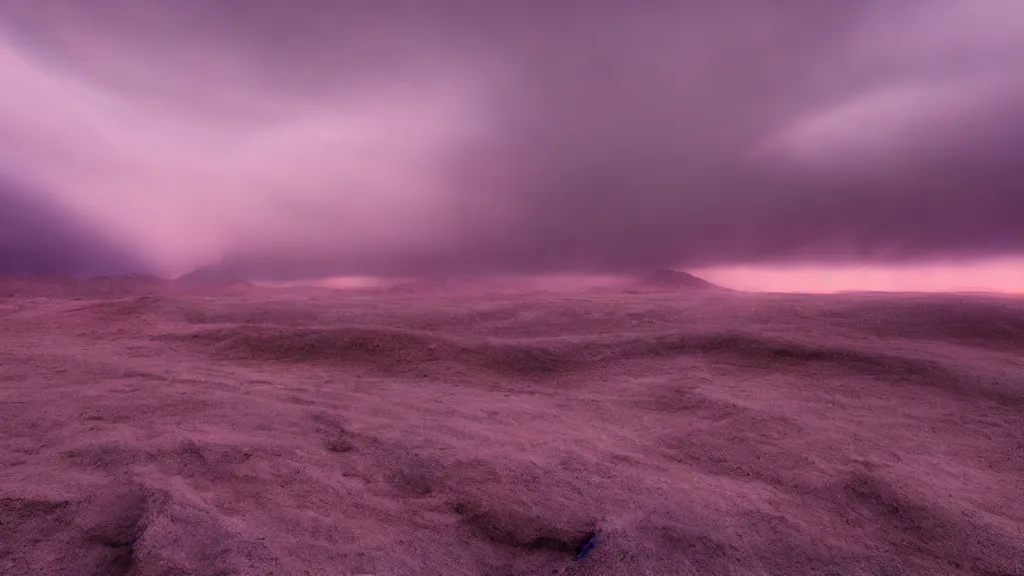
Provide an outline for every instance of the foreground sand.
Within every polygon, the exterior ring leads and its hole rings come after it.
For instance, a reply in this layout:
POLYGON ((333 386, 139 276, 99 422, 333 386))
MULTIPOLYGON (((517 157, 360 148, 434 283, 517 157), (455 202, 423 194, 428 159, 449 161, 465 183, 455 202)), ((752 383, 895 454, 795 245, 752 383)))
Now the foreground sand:
POLYGON ((1024 301, 960 296, 764 296, 740 294, 502 293, 460 295, 243 289, 223 293, 168 291, 153 283, 82 291, 73 284, 39 287, 18 282, 0 293, 0 575, 437 575, 1024 574, 1024 301), (604 538, 591 557, 574 562, 575 548, 596 527, 604 538))

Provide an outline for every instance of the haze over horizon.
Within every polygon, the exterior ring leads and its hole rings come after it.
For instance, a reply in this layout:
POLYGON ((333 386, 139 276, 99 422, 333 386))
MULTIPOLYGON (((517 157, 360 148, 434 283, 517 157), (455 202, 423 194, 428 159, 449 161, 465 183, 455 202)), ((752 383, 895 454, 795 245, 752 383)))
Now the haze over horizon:
POLYGON ((684 268, 734 288, 778 290, 965 289, 1024 292, 1024 76, 1024 4, 1013 0, 917 0, 826 3, 816 1, 648 2, 391 2, 304 0, 135 0, 0 0, 0 274, 46 271, 76 274, 143 272, 172 276, 218 261, 248 276, 280 281, 339 276, 400 276, 433 273, 614 273, 646 268, 684 268))

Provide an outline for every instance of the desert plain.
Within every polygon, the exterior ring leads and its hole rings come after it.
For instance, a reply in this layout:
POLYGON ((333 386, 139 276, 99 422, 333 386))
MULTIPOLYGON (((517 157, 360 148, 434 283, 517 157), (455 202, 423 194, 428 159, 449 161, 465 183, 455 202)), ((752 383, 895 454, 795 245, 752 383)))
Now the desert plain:
POLYGON ((700 289, 524 288, 477 285, 345 289, 180 285, 151 278, 131 277, 81 281, 54 277, 0 281, 0 574, 15 576, 458 575, 1024 575, 1024 299, 966 294, 759 294, 700 289), (595 531, 601 536, 590 555, 576 559, 581 545, 595 531))

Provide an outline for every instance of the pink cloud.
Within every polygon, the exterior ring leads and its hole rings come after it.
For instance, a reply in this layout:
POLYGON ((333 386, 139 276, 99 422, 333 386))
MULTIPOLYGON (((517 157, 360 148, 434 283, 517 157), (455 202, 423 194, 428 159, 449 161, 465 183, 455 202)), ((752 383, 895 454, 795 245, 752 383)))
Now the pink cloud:
POLYGON ((983 259, 975 262, 960 263, 876 266, 830 266, 826 265, 802 266, 739 266, 701 270, 700 274, 710 280, 736 289, 756 291, 826 293, 843 291, 943 292, 948 291, 973 291, 1024 294, 1024 257, 983 259))
POLYGON ((1024 91, 1018 68, 1024 53, 1024 18, 1016 1, 840 2, 638 4, 621 0, 599 0, 578 11, 535 0, 513 3, 443 0, 389 7, 363 0, 252 0, 243 11, 227 0, 196 2, 94 0, 0 0, 0 176, 28 182, 170 275, 221 259, 248 274, 276 278, 452 272, 602 273, 679 264, 694 267, 794 262, 842 265, 903 264, 949 256, 983 258, 1024 252, 1024 230, 1012 215, 1023 210, 1024 91))

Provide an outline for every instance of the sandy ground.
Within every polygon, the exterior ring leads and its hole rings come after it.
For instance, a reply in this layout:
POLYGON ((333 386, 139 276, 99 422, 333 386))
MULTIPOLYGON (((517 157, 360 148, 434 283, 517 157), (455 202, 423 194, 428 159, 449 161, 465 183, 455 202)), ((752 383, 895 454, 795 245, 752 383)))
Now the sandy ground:
POLYGON ((142 279, 85 284, 54 280, 0 283, 0 573, 7 575, 414 575, 939 574, 1024 575, 1024 301, 970 296, 793 296, 690 292, 438 293, 240 288, 226 291, 173 289, 142 279), (576 562, 575 551, 595 528, 603 537, 591 556, 576 562))

